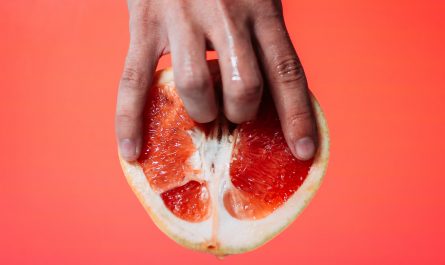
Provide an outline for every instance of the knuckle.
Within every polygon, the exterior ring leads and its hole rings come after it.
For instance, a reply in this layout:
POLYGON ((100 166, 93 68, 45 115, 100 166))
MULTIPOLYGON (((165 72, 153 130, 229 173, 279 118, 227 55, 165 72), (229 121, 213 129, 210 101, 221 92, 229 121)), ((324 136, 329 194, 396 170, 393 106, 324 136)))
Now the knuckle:
POLYGON ((233 100, 240 103, 247 103, 259 101, 261 97, 262 93, 262 82, 258 79, 253 79, 248 81, 244 81, 242 85, 235 87, 232 92, 231 90, 230 96, 231 100, 233 100))
POLYGON ((156 7, 146 1, 142 1, 133 5, 130 9, 130 37, 135 39, 134 35, 151 36, 159 36, 159 29, 162 25, 161 26, 161 21, 159 15, 153 11, 156 7))
POLYGON ((205 92, 209 87, 211 83, 210 81, 210 77, 207 77, 203 75, 199 75, 201 76, 190 76, 182 78, 181 78, 177 81, 178 83, 177 85, 179 90, 184 94, 188 96, 199 95, 205 92))
POLYGON ((289 124, 293 127, 300 127, 301 125, 311 121, 312 117, 312 115, 311 111, 307 108, 303 108, 303 109, 296 110, 292 112, 289 113, 287 119, 288 124, 289 124))
POLYGON ((147 84, 146 83, 146 77, 142 72, 137 70, 134 68, 130 67, 126 67, 123 72, 121 79, 122 85, 123 83, 123 88, 132 90, 136 92, 142 91, 147 84))
POLYGON ((281 83, 291 83, 298 82, 306 80, 303 68, 300 61, 296 56, 292 55, 293 56, 286 56, 280 57, 275 60, 274 67, 274 71, 276 80, 281 83))
POLYGON ((155 17, 148 14, 152 13, 150 12, 147 14, 140 14, 139 17, 139 21, 141 24, 141 28, 148 30, 146 31, 156 32, 155 30, 159 28, 161 26, 160 21, 155 17))
POLYGON ((131 10, 130 15, 135 21, 144 22, 148 22, 149 24, 153 23, 157 23, 156 17, 152 11, 152 6, 148 3, 146 1, 142 1, 142 2, 136 4, 131 10))

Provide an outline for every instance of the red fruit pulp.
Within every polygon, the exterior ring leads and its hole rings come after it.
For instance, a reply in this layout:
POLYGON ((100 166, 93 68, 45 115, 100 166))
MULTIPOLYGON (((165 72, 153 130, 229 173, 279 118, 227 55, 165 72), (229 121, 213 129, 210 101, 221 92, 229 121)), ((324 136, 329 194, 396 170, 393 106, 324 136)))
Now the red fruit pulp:
POLYGON ((209 211, 210 199, 206 185, 204 183, 200 183, 196 181, 188 181, 185 185, 174 188, 161 194, 161 198, 162 198, 166 206, 172 213, 181 218, 193 222, 197 222, 207 218, 209 211))
POLYGON ((193 169, 188 161, 190 157, 196 150, 190 137, 187 132, 196 125, 187 114, 177 94, 165 87, 152 87, 146 107, 144 115, 144 136, 143 151, 138 160, 151 186, 155 191, 160 192, 161 197, 169 210, 174 214, 182 219, 193 222, 197 222, 205 220, 208 216, 209 206, 209 197, 206 185, 193 180, 187 181, 186 176, 193 176, 200 173, 193 169))
POLYGON ((256 120, 239 125, 238 129, 237 139, 232 156, 230 167, 231 182, 235 188, 231 190, 224 195, 224 204, 229 213, 233 216, 242 219, 253 219, 265 217, 288 200, 301 185, 307 176, 312 160, 308 161, 300 161, 293 156, 285 140, 280 126, 280 122, 275 111, 273 105, 264 100, 257 119, 256 120))
POLYGON ((193 171, 187 160, 195 152, 195 148, 190 137, 186 131, 194 127, 194 123, 188 116, 183 108, 178 106, 179 97, 166 89, 152 88, 145 112, 144 145, 139 161, 152 187, 158 191, 165 191, 182 184, 186 173, 193 171))
MULTIPOLYGON (((215 129, 215 123, 203 125, 193 122, 186 112, 180 99, 174 90, 164 86, 152 87, 144 115, 145 121, 144 149, 139 161, 152 188, 159 193, 167 208, 178 217, 186 221, 195 222, 205 221, 211 214, 211 199, 206 182, 196 177, 202 172, 193 169, 188 161, 196 149, 187 130, 198 128, 209 137, 211 131, 215 129)), ((285 142, 273 104, 267 98, 262 104, 257 120, 238 125, 235 130, 231 131, 236 139, 230 165, 230 177, 233 186, 224 195, 224 206, 233 217, 240 219, 256 219, 266 217, 290 198, 300 186, 307 176, 312 161, 300 161, 294 158, 285 142)), ((206 176, 210 178, 215 176, 206 176)))

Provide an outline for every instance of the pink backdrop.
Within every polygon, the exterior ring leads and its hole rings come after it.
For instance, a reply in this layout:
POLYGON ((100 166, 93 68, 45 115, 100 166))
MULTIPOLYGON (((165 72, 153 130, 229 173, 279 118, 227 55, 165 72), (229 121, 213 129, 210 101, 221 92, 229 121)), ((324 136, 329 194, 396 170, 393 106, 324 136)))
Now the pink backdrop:
POLYGON ((0 1, 0 148, 0 264, 213 264, 267 264, 281 262, 289 264, 445 264, 445 172, 444 167, 445 139, 445 2, 441 0, 406 1, 396 0, 314 0, 284 1, 284 7, 289 30, 307 71, 311 87, 326 112, 332 136, 331 160, 324 184, 312 203, 292 226, 277 238, 257 251, 227 258, 222 262, 209 255, 192 252, 177 245, 161 233, 150 220, 127 185, 117 160, 113 129, 113 117, 116 90, 128 42, 126 5, 124 1, 74 0, 0 1))

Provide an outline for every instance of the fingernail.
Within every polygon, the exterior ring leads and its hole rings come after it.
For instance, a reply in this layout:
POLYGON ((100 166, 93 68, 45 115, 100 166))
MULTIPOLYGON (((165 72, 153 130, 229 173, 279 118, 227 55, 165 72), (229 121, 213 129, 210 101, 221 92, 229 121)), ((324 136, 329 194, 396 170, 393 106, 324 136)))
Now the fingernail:
POLYGON ((137 158, 136 155, 137 157, 136 145, 134 141, 130 139, 123 139, 122 141, 121 139, 119 146, 121 155, 124 159, 129 160, 133 160, 137 158))
POLYGON ((296 154, 298 159, 303 160, 307 160, 311 159, 314 155, 315 151, 315 146, 314 142, 311 137, 304 137, 300 139, 299 139, 296 144, 296 154))

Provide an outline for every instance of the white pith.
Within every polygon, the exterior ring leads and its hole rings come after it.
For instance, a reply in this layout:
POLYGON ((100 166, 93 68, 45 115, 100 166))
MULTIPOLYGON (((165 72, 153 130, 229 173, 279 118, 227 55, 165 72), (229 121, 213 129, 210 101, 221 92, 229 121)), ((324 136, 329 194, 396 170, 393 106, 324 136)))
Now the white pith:
MULTIPOLYGON (((165 205, 158 193, 152 190, 142 169, 137 163, 129 163, 121 159, 124 172, 130 185, 159 228, 179 243, 191 248, 212 252, 219 255, 238 253, 252 249, 266 242, 292 222, 310 200, 318 188, 326 167, 329 154, 329 145, 328 130, 323 115, 317 102, 313 100, 315 113, 316 113, 320 138, 318 152, 308 175, 302 185, 289 199, 286 203, 264 218, 256 220, 240 220, 231 216, 224 207, 223 196, 226 190, 232 188, 229 173, 230 162, 233 145, 233 137, 227 131, 223 131, 221 139, 214 137, 206 137, 201 130, 193 130, 189 132, 197 151, 189 160, 193 168, 200 169, 202 173, 197 178, 207 181, 207 185, 211 199, 211 215, 207 220, 197 223, 187 222, 175 216, 165 205)), ((168 84, 174 87, 172 70, 164 70, 159 77, 158 84, 168 84)))

